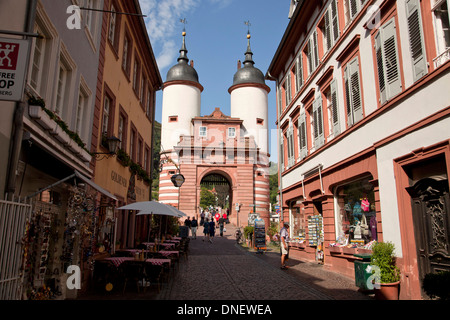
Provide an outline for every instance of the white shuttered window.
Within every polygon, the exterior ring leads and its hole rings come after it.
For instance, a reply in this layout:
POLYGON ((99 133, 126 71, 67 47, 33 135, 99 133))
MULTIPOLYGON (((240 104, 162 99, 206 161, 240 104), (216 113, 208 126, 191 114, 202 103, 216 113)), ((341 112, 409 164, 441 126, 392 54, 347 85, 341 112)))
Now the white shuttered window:
POLYGON ((410 46, 410 50, 412 58, 412 64, 414 80, 415 82, 428 72, 424 41, 421 12, 420 9, 420 4, 419 0, 406 0, 406 8, 408 27, 409 38, 410 46))
POLYGON ((380 94, 380 103, 382 104, 402 91, 400 72, 397 41, 396 32, 395 19, 393 18, 383 25, 375 37, 375 49, 377 60, 378 79, 380 94))
POLYGON ((344 73, 345 92, 346 98, 347 122, 348 128, 354 124, 359 121, 363 118, 362 100, 359 67, 359 62, 357 57, 352 60, 345 66, 344 73))

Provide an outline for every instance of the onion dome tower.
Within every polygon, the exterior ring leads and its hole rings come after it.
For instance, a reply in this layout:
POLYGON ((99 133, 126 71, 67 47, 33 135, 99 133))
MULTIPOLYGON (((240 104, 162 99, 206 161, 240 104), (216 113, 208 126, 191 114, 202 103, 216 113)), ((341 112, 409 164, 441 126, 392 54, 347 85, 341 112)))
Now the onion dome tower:
POLYGON ((251 35, 249 31, 247 35, 248 44, 243 67, 238 61, 238 69, 233 78, 233 84, 228 91, 231 96, 231 117, 241 118, 243 121, 244 136, 253 136, 261 152, 268 153, 268 95, 270 88, 266 85, 263 73, 258 69, 254 67, 253 54, 250 44, 251 35))
POLYGON ((189 63, 185 41, 186 33, 184 30, 181 36, 183 36, 182 45, 178 59, 178 63, 168 70, 166 80, 163 85, 162 118, 162 125, 161 140, 162 150, 166 152, 173 150, 173 147, 178 144, 180 135, 193 135, 191 119, 200 116, 202 86, 199 82, 199 78, 192 61, 189 63))

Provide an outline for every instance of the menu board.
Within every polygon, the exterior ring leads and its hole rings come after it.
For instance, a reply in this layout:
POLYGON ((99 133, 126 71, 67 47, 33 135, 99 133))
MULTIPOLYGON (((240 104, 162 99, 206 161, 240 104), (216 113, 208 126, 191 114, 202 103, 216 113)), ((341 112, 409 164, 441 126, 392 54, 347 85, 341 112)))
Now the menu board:
POLYGON ((265 225, 264 220, 260 219, 256 219, 255 222, 254 230, 255 244, 255 248, 265 248, 266 246, 266 242, 265 225))
POLYGON ((317 246, 319 242, 323 242, 323 219, 321 215, 314 215, 308 217, 308 228, 309 242, 309 246, 317 246))

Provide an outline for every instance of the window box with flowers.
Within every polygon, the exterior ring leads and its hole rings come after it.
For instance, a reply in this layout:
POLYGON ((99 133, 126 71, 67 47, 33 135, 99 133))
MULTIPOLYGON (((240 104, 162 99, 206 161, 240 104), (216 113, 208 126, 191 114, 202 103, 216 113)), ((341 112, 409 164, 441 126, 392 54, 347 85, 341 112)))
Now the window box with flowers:
POLYGON ((45 107, 45 102, 42 98, 30 97, 28 100, 30 118, 36 121, 40 126, 49 131, 50 134, 63 145, 68 147, 75 154, 80 157, 83 161, 88 162, 91 160, 92 156, 86 148, 84 143, 77 133, 74 132, 69 129, 66 123, 50 110, 45 107))

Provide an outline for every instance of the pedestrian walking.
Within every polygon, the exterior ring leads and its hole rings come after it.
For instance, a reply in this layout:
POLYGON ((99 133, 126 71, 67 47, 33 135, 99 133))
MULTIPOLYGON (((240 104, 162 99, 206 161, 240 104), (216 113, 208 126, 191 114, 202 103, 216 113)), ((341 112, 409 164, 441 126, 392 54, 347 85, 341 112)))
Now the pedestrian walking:
POLYGON ((288 259, 288 246, 289 234, 288 232, 289 224, 288 222, 284 222, 284 226, 283 227, 280 231, 280 241, 281 261, 281 269, 285 270, 286 269, 288 268, 285 264, 288 259))
POLYGON ((188 228, 187 235, 188 238, 189 236, 189 231, 191 228, 191 221, 189 215, 185 221, 184 220, 184 225, 188 228))
POLYGON ((204 239, 201 241, 210 240, 209 237, 209 220, 207 219, 206 218, 203 225, 203 229, 204 239))
POLYGON ((194 216, 191 222, 191 228, 192 238, 195 239, 196 239, 196 235, 198 224, 196 217, 194 216))
POLYGON ((218 221, 219 227, 220 236, 223 237, 224 226, 224 222, 225 222, 223 217, 224 216, 220 217, 218 221))
POLYGON ((209 224, 209 242, 212 243, 212 239, 214 238, 215 234, 215 224, 214 219, 211 219, 211 220, 209 224))
POLYGON ((225 223, 227 224, 229 223, 228 216, 229 209, 227 207, 227 211, 223 214, 222 218, 223 217, 225 223))
POLYGON ((215 215, 216 223, 217 227, 218 226, 218 222, 220 218, 220 213, 217 211, 215 215))
POLYGON ((205 215, 205 213, 203 209, 200 216, 201 220, 200 221, 200 226, 203 226, 204 225, 205 215))

